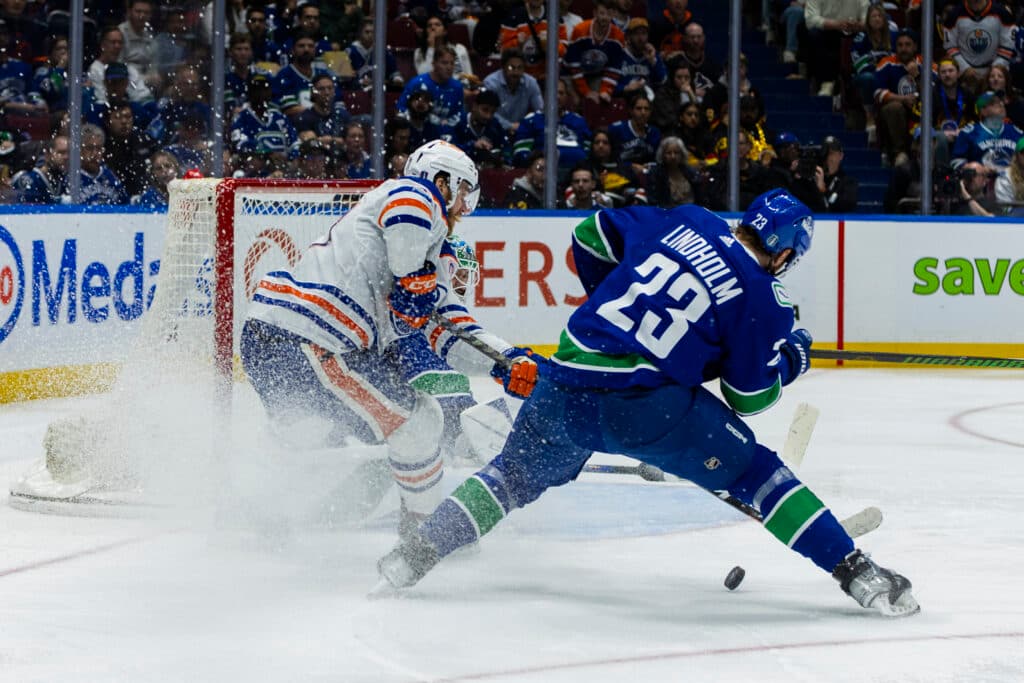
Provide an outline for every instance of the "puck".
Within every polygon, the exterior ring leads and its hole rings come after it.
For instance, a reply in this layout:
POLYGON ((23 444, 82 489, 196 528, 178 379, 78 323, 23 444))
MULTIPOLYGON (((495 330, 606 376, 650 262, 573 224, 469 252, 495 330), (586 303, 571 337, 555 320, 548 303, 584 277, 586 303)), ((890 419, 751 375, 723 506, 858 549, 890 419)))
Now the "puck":
POLYGON ((745 575, 745 570, 739 566, 735 566, 728 574, 725 579, 724 582, 725 587, 731 591, 736 589, 744 579, 745 575))

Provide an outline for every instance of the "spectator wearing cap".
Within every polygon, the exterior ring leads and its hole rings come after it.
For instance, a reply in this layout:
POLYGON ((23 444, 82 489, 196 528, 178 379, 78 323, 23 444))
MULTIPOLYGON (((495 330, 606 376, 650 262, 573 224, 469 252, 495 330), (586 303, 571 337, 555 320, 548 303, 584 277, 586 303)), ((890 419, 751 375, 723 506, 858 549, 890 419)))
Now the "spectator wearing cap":
POLYGON ((300 134, 304 131, 312 131, 321 144, 328 150, 344 143, 345 127, 352 119, 344 104, 337 96, 336 80, 330 74, 320 74, 313 79, 310 99, 312 105, 300 113, 294 120, 294 127, 300 134))
POLYGON ((101 103, 107 103, 107 94, 105 86, 105 79, 107 75, 107 66, 113 63, 123 64, 127 72, 127 97, 134 102, 144 102, 153 100, 153 94, 145 82, 143 75, 135 67, 122 63, 120 57, 124 44, 124 38, 120 29, 116 27, 110 27, 102 31, 99 46, 99 53, 88 69, 87 76, 92 86, 95 100, 101 103))
POLYGON ((611 22, 611 0, 594 0, 594 17, 584 21, 575 28, 562 61, 571 78, 578 96, 597 102, 610 102, 620 76, 620 67, 623 60, 623 45, 625 37, 620 29, 611 22))
MULTIPOLYGON (((910 145, 910 131, 919 119, 919 96, 925 67, 918 49, 916 33, 909 29, 902 29, 898 34, 895 43, 895 54, 880 60, 876 70, 876 85, 875 98, 880 122, 879 141, 883 151, 894 166, 905 162, 910 145)), ((933 64, 931 76, 933 80, 923 86, 928 87, 938 79, 933 64)))
POLYGON ((11 40, 8 23, 0 17, 0 85, 0 113, 11 112, 33 115, 45 115, 48 109, 45 101, 33 88, 32 70, 27 63, 9 55, 11 40))
POLYGON ((328 150, 316 139, 310 139, 301 143, 298 148, 298 155, 295 162, 295 177, 301 179, 328 179, 328 150))
POLYGON ((133 125, 142 129, 147 129, 158 114, 157 103, 152 100, 141 102, 131 101, 128 96, 129 82, 129 69, 124 63, 114 62, 106 66, 104 85, 106 92, 106 97, 105 101, 90 100, 87 104, 83 104, 84 110, 84 117, 87 122, 106 128, 108 115, 112 108, 127 104, 131 107, 133 114, 133 125))
POLYGON ((280 69, 273 77, 271 82, 274 98, 281 112, 293 119, 310 106, 310 98, 313 79, 322 74, 333 75, 327 68, 314 62, 316 50, 316 42, 312 34, 304 33, 296 37, 291 50, 291 58, 288 64, 280 69))
POLYGON ((148 184, 140 194, 132 197, 131 201, 133 205, 154 209, 167 208, 169 201, 169 191, 168 186, 170 181, 181 176, 181 168, 178 159, 172 153, 162 150, 153 153, 149 159, 148 184))
POLYGON ((780 131, 774 136, 772 146, 774 153, 769 164, 769 167, 781 186, 790 187, 793 181, 793 175, 798 165, 801 154, 801 142, 795 134, 789 131, 780 131))
POLYGON ((84 124, 81 129, 80 179, 81 195, 81 203, 87 205, 122 205, 128 203, 129 198, 121 181, 103 162, 106 136, 102 129, 92 124, 84 124))
POLYGON ((464 89, 462 83, 453 77, 456 53, 446 45, 437 45, 434 50, 433 66, 430 72, 416 76, 408 82, 396 103, 396 109, 399 114, 408 111, 408 100, 411 93, 420 90, 427 90, 432 95, 432 104, 429 116, 430 120, 438 129, 441 137, 449 137, 457 126, 464 118, 464 89))
POLYGON ((366 149, 366 137, 364 129, 360 123, 352 121, 345 128, 345 143, 336 162, 341 177, 352 179, 362 179, 372 177, 373 172, 372 165, 372 160, 366 149))
POLYGON ((688 0, 666 0, 663 11, 657 16, 653 18, 650 28, 650 39, 665 60, 669 60, 684 50, 686 42, 685 29, 692 22, 694 18, 688 7, 688 0))
POLYGON ((1024 134, 1020 129, 1006 120, 1006 110, 1002 95, 991 91, 986 91, 977 98, 975 105, 979 120, 964 127, 958 135, 951 151, 951 161, 954 167, 959 167, 968 162, 979 162, 992 171, 999 171, 1009 166, 1014 157, 1017 143, 1024 134))
POLYGON ((1013 160, 997 177, 995 183, 995 198, 997 203, 1001 205, 1003 212, 1017 216, 1024 215, 1024 136, 1016 144, 1013 160))
POLYGON ((1013 16, 1003 3, 989 0, 965 0, 948 8, 943 24, 943 46, 947 55, 956 62, 960 70, 961 81, 969 92, 975 93, 983 89, 988 70, 994 63, 1008 66, 1014 55, 1014 36, 1016 28, 1013 16))
POLYGON ((415 150, 424 143, 441 137, 440 129, 432 122, 430 114, 433 104, 433 99, 429 90, 418 90, 410 93, 404 118, 408 121, 410 128, 409 142, 411 150, 415 150))
POLYGON ((483 87, 498 94, 500 105, 495 115, 498 121, 509 134, 514 134, 520 123, 528 113, 543 109, 543 99, 538 81, 532 76, 526 73, 526 64, 522 52, 517 48, 509 48, 501 52, 501 67, 484 78, 483 87))
POLYGON ((614 96, 627 97, 635 91, 643 89, 650 98, 654 99, 656 90, 662 87, 667 79, 667 68, 657 50, 649 40, 649 25, 647 19, 640 17, 633 17, 629 22, 626 29, 619 79, 614 92, 614 96))
POLYGON ((49 141, 43 141, 44 152, 42 162, 33 168, 17 173, 11 180, 18 204, 58 204, 67 191, 67 174, 69 154, 69 141, 66 136, 56 135, 49 141))
POLYGON ((850 36, 864 30, 865 26, 864 22, 871 0, 806 0, 804 11, 804 20, 808 34, 809 51, 808 62, 810 73, 817 87, 819 96, 832 96, 839 71, 841 44, 844 36, 850 36))
POLYGON ((155 37, 152 27, 154 0, 129 0, 125 20, 118 27, 122 33, 124 44, 118 59, 133 67, 145 78, 147 85, 157 89, 160 85, 160 76, 153 67, 155 52, 155 37))
POLYGON ((231 122, 230 131, 230 143, 235 152, 243 155, 283 151, 288 149, 297 141, 297 134, 291 122, 272 101, 272 87, 268 75, 262 72, 256 72, 250 77, 247 93, 248 100, 231 122))
POLYGON ((505 163, 507 135, 499 122, 495 119, 495 113, 501 104, 496 93, 482 88, 477 94, 466 120, 458 125, 452 135, 452 143, 459 147, 480 167, 502 167, 505 163))

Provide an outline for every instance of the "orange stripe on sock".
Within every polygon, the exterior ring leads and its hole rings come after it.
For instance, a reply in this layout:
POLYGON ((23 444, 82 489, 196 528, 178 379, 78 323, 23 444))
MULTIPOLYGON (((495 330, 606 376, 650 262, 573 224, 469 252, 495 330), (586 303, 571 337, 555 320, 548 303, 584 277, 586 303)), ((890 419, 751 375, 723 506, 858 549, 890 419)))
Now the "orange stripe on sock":
POLYGON ((404 483, 410 484, 414 484, 428 479, 436 474, 440 471, 443 465, 443 460, 439 457, 438 462, 427 472, 423 474, 414 476, 402 476, 398 474, 396 470, 392 469, 392 472, 395 479, 404 483))

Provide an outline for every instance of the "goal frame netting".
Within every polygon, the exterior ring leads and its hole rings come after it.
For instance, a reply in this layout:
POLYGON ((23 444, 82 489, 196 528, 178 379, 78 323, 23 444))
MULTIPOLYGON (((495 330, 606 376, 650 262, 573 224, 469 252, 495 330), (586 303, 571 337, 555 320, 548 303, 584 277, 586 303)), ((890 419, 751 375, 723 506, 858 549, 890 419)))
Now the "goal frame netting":
POLYGON ((108 396, 97 397, 96 406, 87 414, 64 417, 51 423, 40 447, 44 457, 11 487, 11 506, 42 512, 95 516, 136 516, 139 512, 162 504, 146 494, 156 489, 144 477, 160 467, 140 467, 130 459, 174 436, 157 424, 162 410, 183 405, 202 415, 203 424, 185 423, 195 432, 192 449, 213 451, 226 433, 239 389, 235 380, 245 376, 234 367, 245 303, 251 296, 254 285, 267 270, 295 264, 308 244, 323 235, 357 203, 360 197, 381 183, 377 180, 221 179, 172 180, 164 244, 153 300, 144 315, 138 333, 128 346, 119 376, 108 396), (163 383, 169 380, 195 385, 197 399, 182 398, 183 390, 163 383))

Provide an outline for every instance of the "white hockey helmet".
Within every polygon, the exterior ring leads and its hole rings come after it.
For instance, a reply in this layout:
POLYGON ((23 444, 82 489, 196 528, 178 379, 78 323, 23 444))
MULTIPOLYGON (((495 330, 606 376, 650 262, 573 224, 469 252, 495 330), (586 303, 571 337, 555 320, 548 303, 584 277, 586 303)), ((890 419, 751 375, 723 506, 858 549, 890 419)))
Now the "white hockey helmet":
POLYGON ((438 173, 448 173, 452 195, 447 208, 451 209, 463 180, 468 184, 469 190, 465 198, 466 213, 472 213, 476 208, 480 194, 479 175, 475 163, 458 147, 442 140, 433 140, 422 145, 409 155, 404 171, 405 175, 422 178, 432 182, 438 173))

